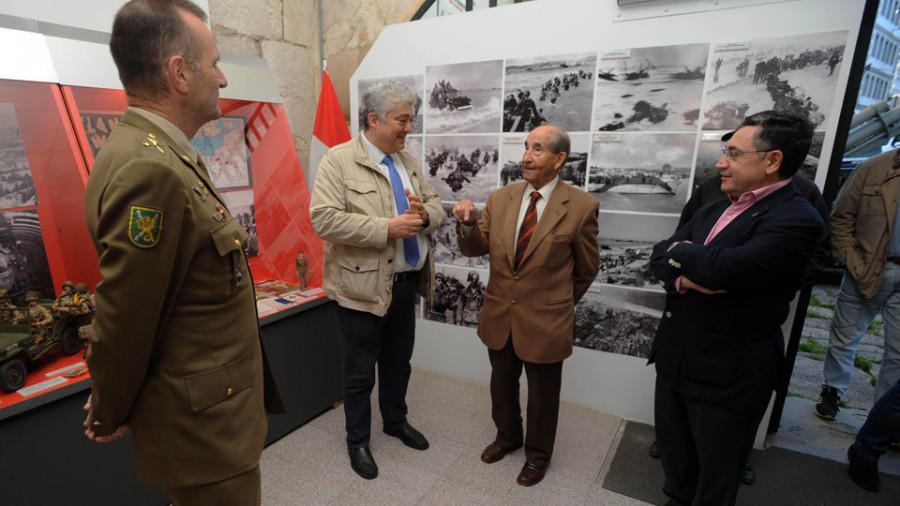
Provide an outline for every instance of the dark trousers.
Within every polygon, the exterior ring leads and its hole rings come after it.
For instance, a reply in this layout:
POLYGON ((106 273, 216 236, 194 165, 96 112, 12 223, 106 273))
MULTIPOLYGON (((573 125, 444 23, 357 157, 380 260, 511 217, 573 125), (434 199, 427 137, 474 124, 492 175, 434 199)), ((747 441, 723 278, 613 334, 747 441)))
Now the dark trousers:
POLYGON ((406 422, 407 408, 405 399, 411 371, 410 361, 414 345, 415 323, 416 276, 410 276, 405 279, 394 283, 392 290, 392 302, 385 316, 381 317, 367 312, 338 307, 337 314, 339 337, 342 343, 343 365, 343 392, 348 448, 369 447, 371 425, 371 407, 370 396, 376 381, 376 363, 378 372, 379 402, 384 427, 394 428, 406 422))
POLYGON ((900 440, 900 381, 897 381, 888 391, 878 399, 869 413, 866 421, 859 431, 855 441, 855 450, 867 460, 876 461, 885 453, 891 444, 900 440))
POLYGON ((528 384, 527 415, 527 431, 524 438, 525 454, 528 461, 540 466, 546 466, 550 461, 554 447, 558 418, 561 383, 562 362, 543 364, 524 362, 516 355, 510 337, 502 350, 487 350, 492 368, 490 387, 492 406, 492 417, 497 429, 496 444, 503 448, 515 448, 523 445, 523 432, 521 410, 519 400, 519 379, 524 365, 528 384))
POLYGON ((655 423, 659 454, 666 478, 663 491, 671 498, 668 504, 717 505, 733 505, 736 499, 742 471, 751 451, 759 423, 765 411, 765 406, 753 413, 741 412, 681 394, 657 379, 655 393, 655 423))

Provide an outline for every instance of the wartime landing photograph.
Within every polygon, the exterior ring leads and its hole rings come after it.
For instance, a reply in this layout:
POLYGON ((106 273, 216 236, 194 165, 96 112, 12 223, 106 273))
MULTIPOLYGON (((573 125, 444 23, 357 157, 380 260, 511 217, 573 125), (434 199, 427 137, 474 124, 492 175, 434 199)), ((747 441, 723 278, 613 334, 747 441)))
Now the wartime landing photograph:
POLYGON ((37 205, 38 201, 31 171, 14 106, 12 103, 0 103, 0 209, 7 209, 19 207, 37 205))
MULTIPOLYGON (((451 264, 457 266, 484 269, 489 268, 489 256, 469 257, 462 255, 459 249, 456 238, 456 220, 452 215, 452 209, 455 203, 444 203, 443 206, 446 216, 445 220, 441 225, 438 230, 431 235, 434 256, 436 264, 451 264)), ((476 209, 480 218, 484 205, 476 205, 476 209)))
POLYGON ((595 134, 591 152, 588 176, 587 190, 599 200, 601 209, 653 213, 679 213, 686 202, 696 134, 633 133, 629 134, 595 134))
POLYGON ((593 104, 593 131, 676 130, 695 130, 697 127, 709 48, 707 43, 628 49, 604 53, 600 57, 593 104))
POLYGON ((98 111, 86 111, 80 110, 79 113, 92 155, 96 157, 100 149, 111 132, 122 116, 122 112, 98 111))
POLYGON ((792 111, 805 116, 817 127, 825 123, 830 112, 847 40, 847 31, 835 31, 785 37, 753 39, 748 43, 719 44, 714 46, 707 73, 713 73, 705 101, 702 128, 706 130, 734 130, 746 116, 768 109, 792 111))
MULTIPOLYGON (((590 150, 591 138, 590 133, 570 133, 571 150, 565 162, 559 171, 559 177, 567 183, 580 189, 584 189, 586 175, 588 154, 590 150)), ((504 135, 500 149, 500 185, 504 186, 508 184, 523 180, 521 162, 524 151, 524 142, 527 136, 504 135)))
POLYGON ((425 140, 425 163, 423 167, 430 183, 434 186, 443 201, 455 203, 464 198, 470 199, 475 202, 484 203, 491 192, 497 188, 499 135, 437 136, 428 136, 425 140))
POLYGON ((596 64, 596 52, 556 56, 510 59, 506 61, 503 107, 503 132, 527 132, 544 123, 552 123, 568 131, 590 131, 591 106, 593 95, 593 75, 596 64))
POLYGON ((597 291, 589 290, 575 308, 576 316, 574 345, 581 347, 642 358, 648 358, 657 327, 665 304, 665 293, 624 287, 604 285, 597 291))
POLYGON ((246 256, 251 257, 259 255, 259 246, 253 189, 245 190, 222 192, 222 196, 231 214, 250 236, 244 244, 244 248, 246 256))
POLYGON ((0 289, 6 289, 13 298, 30 290, 39 291, 42 298, 54 299, 56 296, 51 276, 37 210, 0 212, 0 289))
POLYGON ((600 248, 600 269, 595 280, 600 283, 638 287, 658 291, 662 290, 650 271, 649 262, 653 247, 657 242, 670 236, 677 226, 677 217, 665 215, 653 215, 626 213, 601 212, 599 219, 598 241, 600 248))
MULTIPOLYGON (((358 79, 358 100, 361 104, 361 99, 368 87, 378 81, 385 80, 395 80, 403 82, 415 92, 416 96, 416 102, 414 105, 414 115, 412 125, 412 134, 423 134, 423 110, 421 106, 424 102, 423 97, 423 89, 424 77, 419 73, 414 75, 396 76, 375 78, 371 79, 358 79)), ((362 118, 362 114, 358 114, 359 120, 359 130, 361 131, 365 129, 366 118, 362 118)))
POLYGON ((424 318, 430 320, 443 323, 473 328, 477 327, 484 299, 485 289, 488 278, 488 271, 453 267, 438 265, 436 269, 434 303, 432 307, 424 307, 424 318))
POLYGON ((425 129, 428 134, 455 133, 489 133, 499 131, 501 123, 501 99, 503 72, 503 60, 488 61, 432 66, 426 67, 425 84, 426 94, 425 129))

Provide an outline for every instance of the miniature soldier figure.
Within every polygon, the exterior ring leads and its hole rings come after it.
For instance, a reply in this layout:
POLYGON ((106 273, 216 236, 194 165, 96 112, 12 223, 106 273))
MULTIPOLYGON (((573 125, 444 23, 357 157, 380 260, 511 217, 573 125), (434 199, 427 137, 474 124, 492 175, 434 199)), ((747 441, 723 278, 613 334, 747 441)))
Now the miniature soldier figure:
MULTIPOLYGON (((11 303, 8 293, 8 290, 4 289, 0 289, 0 309, 12 309, 16 307, 15 305, 11 303)), ((0 314, 0 323, 11 323, 15 316, 16 312, 12 311, 2 311, 0 314)))
POLYGON ((296 260, 296 269, 298 276, 299 280, 299 284, 300 290, 306 290, 307 288, 306 276, 307 270, 307 261, 304 256, 302 250, 298 251, 298 256, 296 260))
POLYGON ((51 307, 51 309, 54 313, 58 311, 62 308, 70 306, 72 302, 72 299, 75 293, 74 283, 68 280, 63 282, 62 287, 62 292, 51 307))
MULTIPOLYGON (((53 318, 50 312, 44 307, 38 304, 39 298, 38 292, 28 291, 25 300, 28 305, 28 310, 31 321, 31 329, 35 344, 42 342, 46 339, 46 329, 50 327, 53 323, 53 318)), ((17 322, 21 317, 16 318, 17 322)))
POLYGON ((73 309, 72 313, 76 315, 85 315, 94 311, 93 302, 93 296, 88 290, 87 283, 81 282, 75 286, 76 292, 73 296, 71 307, 73 309))

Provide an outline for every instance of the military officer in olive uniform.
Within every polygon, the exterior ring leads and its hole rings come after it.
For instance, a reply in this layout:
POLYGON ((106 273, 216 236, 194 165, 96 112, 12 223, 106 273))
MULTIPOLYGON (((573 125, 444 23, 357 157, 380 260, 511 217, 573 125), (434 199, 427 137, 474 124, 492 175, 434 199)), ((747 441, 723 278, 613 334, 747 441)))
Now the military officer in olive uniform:
POLYGON ((132 432, 139 479, 145 484, 164 488, 175 505, 247 505, 260 503, 259 461, 268 426, 267 409, 284 412, 262 350, 252 281, 242 246, 248 235, 228 211, 189 139, 206 123, 219 117, 218 90, 228 84, 217 64, 219 53, 204 12, 188 0, 131 0, 116 15, 109 44, 130 105, 99 153, 88 180, 85 196, 86 225, 98 253, 101 281, 95 288, 99 309, 95 315, 86 359, 93 380, 85 435, 102 443, 132 432))

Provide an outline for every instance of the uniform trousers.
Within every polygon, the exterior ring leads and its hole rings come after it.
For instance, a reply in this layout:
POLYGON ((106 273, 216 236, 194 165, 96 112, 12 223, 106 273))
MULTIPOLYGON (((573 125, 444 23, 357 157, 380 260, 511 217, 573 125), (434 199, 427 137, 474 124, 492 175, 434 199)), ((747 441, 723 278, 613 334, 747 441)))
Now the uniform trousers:
POLYGON ((261 478, 259 464, 255 468, 233 477, 210 484, 203 484, 194 486, 165 489, 174 506, 245 506, 260 505, 261 499, 261 478))
POLYGON ((767 406, 748 412, 742 412, 682 394, 657 378, 655 393, 655 424, 659 455, 665 475, 664 493, 671 498, 668 504, 694 505, 734 505, 742 472, 750 454, 758 427, 767 406))
POLYGON ((523 430, 520 404, 519 381, 524 365, 528 386, 527 413, 527 427, 524 439, 525 453, 527 461, 540 466, 548 465, 552 456, 557 428, 561 385, 562 362, 542 364, 522 361, 516 354, 510 336, 502 350, 488 349, 490 362, 492 366, 490 388, 492 407, 492 417, 497 429, 496 444, 505 449, 517 448, 523 445, 523 430))
POLYGON ((411 371, 410 361, 414 346, 417 275, 413 274, 393 283, 392 292, 392 301, 385 316, 380 316, 339 306, 337 312, 338 333, 342 346, 344 408, 346 420, 347 442, 349 448, 369 447, 371 428, 371 393, 376 382, 376 366, 379 389, 379 404, 384 428, 397 428, 406 422, 407 406, 405 399, 411 371))

